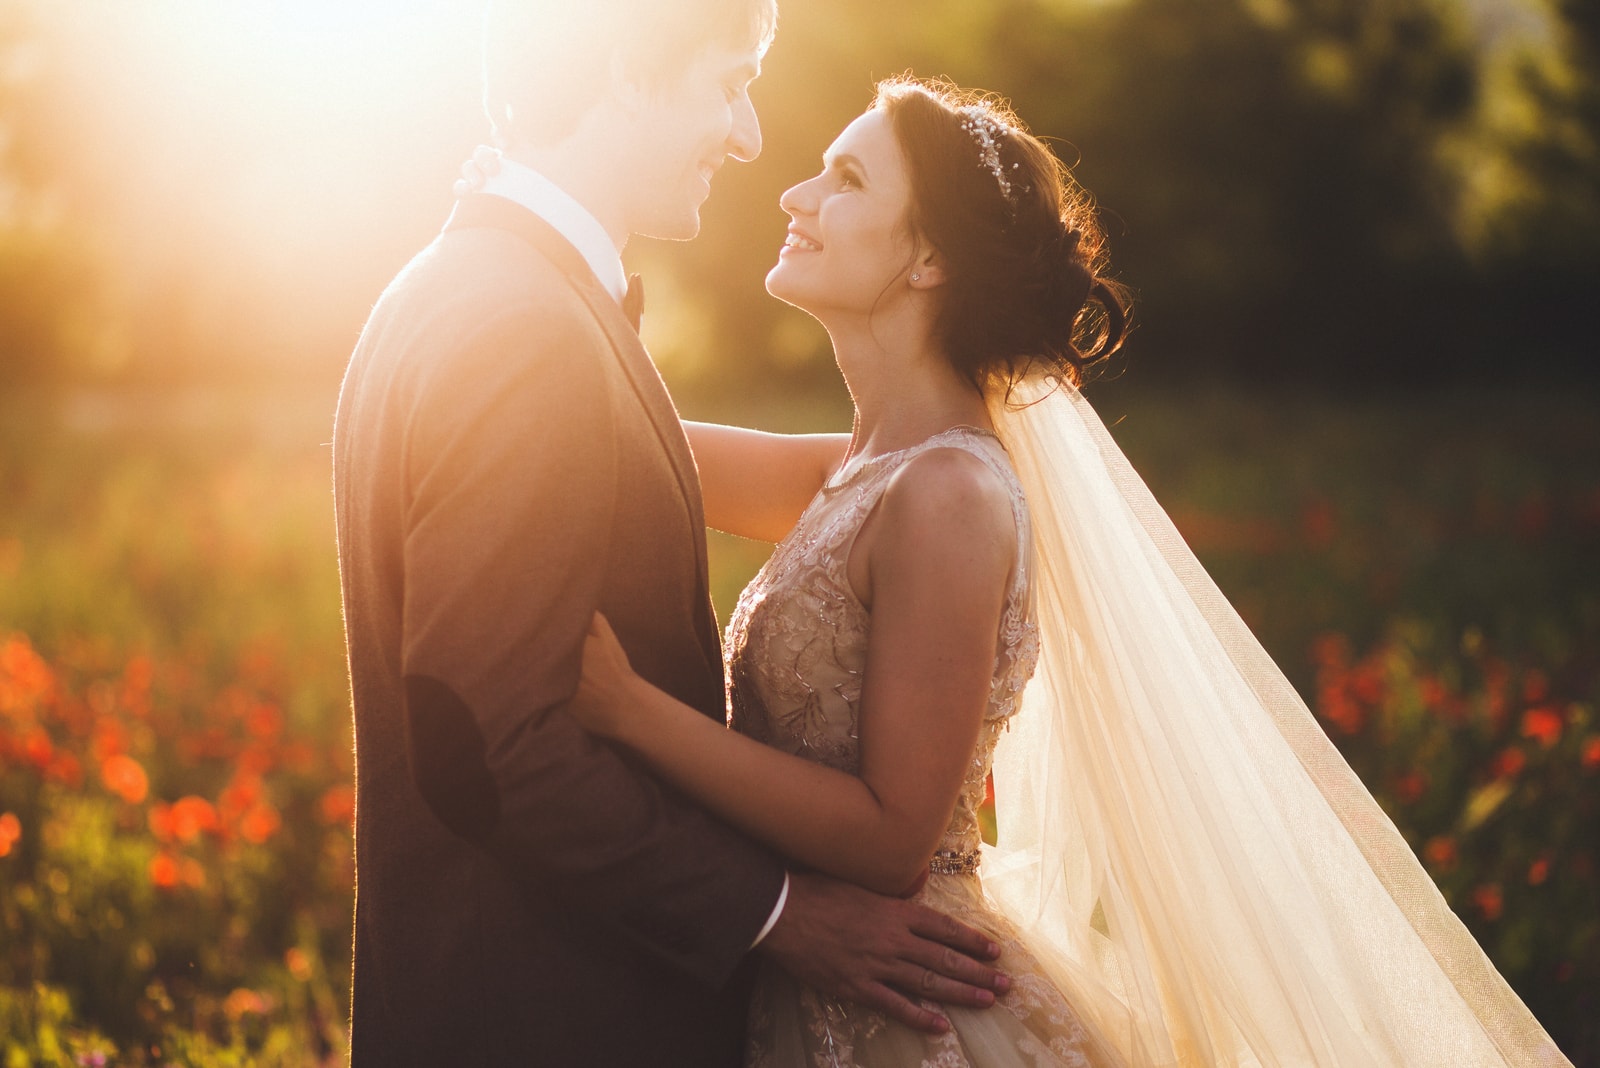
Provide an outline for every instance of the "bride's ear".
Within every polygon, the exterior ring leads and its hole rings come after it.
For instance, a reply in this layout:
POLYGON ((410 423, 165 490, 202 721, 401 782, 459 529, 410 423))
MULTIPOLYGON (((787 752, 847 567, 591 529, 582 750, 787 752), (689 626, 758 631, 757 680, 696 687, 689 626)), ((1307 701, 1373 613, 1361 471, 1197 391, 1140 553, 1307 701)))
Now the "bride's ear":
POLYGON ((909 285, 914 289, 930 290, 943 285, 947 279, 944 257, 933 247, 920 244, 908 277, 909 285))

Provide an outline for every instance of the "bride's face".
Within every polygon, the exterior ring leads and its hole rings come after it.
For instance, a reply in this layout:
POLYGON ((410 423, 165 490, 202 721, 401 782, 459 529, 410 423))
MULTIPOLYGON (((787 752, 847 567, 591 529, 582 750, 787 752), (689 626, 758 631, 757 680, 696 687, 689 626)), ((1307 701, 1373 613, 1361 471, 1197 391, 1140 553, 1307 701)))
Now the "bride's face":
POLYGON ((786 242, 766 280, 769 293, 819 317, 827 317, 830 312, 869 312, 881 308, 903 290, 916 255, 916 244, 908 222, 911 194, 908 169, 886 114, 874 109, 853 120, 823 156, 823 172, 783 193, 779 204, 792 218, 786 242))

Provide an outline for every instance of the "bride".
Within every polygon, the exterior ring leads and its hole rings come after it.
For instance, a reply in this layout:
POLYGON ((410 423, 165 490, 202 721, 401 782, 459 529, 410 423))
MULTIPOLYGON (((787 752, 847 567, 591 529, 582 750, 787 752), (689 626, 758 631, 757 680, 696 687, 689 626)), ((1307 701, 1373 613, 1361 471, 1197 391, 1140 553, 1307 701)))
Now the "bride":
POLYGON ((1012 986, 990 1010, 945 1008, 945 1032, 924 1035, 859 1005, 833 1001, 766 963, 751 1005, 747 1063, 753 1066, 1365 1066, 1564 1065, 1566 1061, 1457 921, 1395 830, 1202 570, 1076 390, 1085 368, 1118 347, 1126 322, 1121 290, 1100 278, 1103 244, 1089 201, 1058 161, 1003 105, 944 84, 893 78, 826 152, 823 171, 780 199, 793 221, 767 289, 824 324, 857 409, 852 435, 791 436, 689 424, 711 526, 780 544, 740 599, 727 636, 731 727, 725 730, 636 677, 601 616, 590 631, 576 713, 589 729, 624 744, 699 802, 807 868, 917 899, 993 935, 1012 986), (999 823, 998 848, 982 847, 977 815, 992 770, 999 823))

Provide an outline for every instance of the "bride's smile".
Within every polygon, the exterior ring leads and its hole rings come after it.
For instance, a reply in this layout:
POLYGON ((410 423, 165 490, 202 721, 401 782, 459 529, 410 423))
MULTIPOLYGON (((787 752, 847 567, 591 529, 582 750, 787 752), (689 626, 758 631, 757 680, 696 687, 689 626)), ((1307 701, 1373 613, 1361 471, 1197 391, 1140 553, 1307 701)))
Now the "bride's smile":
POLYGON ((897 295, 894 284, 911 272, 917 248, 908 217, 911 200, 910 179, 905 161, 884 113, 870 110, 850 124, 824 155, 822 172, 784 192, 779 204, 792 220, 777 263, 766 277, 770 294, 817 316, 825 324, 841 315, 886 313, 897 295))

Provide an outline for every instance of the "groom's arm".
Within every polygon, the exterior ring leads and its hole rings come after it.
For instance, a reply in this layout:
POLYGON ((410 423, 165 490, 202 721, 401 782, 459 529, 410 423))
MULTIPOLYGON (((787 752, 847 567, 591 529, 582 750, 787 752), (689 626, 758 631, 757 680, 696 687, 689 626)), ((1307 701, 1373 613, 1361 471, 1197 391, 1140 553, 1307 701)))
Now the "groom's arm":
POLYGON ((767 923, 785 878, 781 864, 770 854, 685 801, 583 731, 561 709, 577 688, 583 636, 603 594, 605 552, 618 484, 607 377, 581 320, 507 313, 455 340, 416 393, 409 418, 402 661, 412 773, 420 793, 445 825, 490 851, 516 879, 608 926, 653 954, 713 985, 724 981, 767 923))

